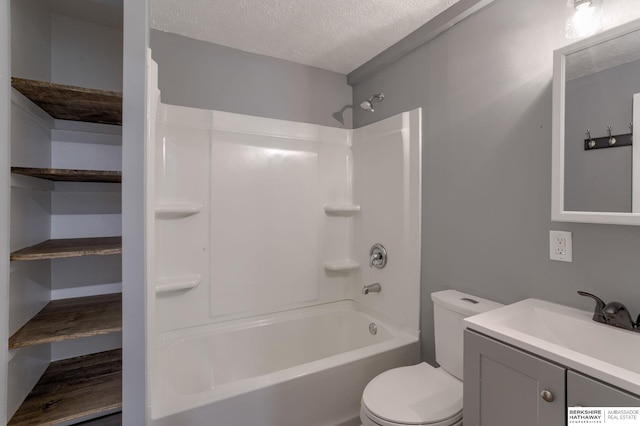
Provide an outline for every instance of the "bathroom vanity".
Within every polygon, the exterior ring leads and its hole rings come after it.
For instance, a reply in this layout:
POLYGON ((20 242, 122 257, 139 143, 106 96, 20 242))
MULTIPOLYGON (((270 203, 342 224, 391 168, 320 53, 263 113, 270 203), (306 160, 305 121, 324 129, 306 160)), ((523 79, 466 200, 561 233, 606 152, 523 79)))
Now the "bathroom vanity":
POLYGON ((567 407, 604 407, 609 406, 640 407, 640 370, 631 359, 635 347, 640 344, 640 334, 593 322, 590 313, 534 299, 527 300, 466 319, 464 350, 464 416, 466 426, 499 426, 512 424, 557 426, 567 425, 567 407), (623 352, 614 348, 624 348, 623 352))

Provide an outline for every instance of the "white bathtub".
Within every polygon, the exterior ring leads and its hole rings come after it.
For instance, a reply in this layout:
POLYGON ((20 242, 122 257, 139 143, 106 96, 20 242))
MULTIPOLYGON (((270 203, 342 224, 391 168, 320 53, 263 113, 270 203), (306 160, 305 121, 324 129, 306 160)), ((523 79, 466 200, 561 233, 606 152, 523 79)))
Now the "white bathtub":
POLYGON ((362 390, 374 376, 387 369, 419 362, 418 332, 401 328, 376 317, 355 302, 343 301, 328 304, 164 334, 158 345, 155 381, 151 410, 152 424, 159 426, 219 425, 224 426, 300 426, 357 425, 362 390), (369 327, 372 322, 377 325, 377 335, 370 334, 369 327))

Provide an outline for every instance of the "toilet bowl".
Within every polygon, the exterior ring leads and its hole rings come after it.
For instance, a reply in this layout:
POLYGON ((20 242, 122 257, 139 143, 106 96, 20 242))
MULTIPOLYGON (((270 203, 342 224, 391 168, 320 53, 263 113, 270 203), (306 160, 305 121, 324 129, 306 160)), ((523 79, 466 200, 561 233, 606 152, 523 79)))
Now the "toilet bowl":
POLYGON ((415 425, 448 426, 459 425, 462 418, 462 381, 450 375, 440 368, 435 368, 424 362, 413 366, 396 368, 382 373, 376 377, 368 384, 363 393, 361 407, 361 420, 364 426, 380 426, 415 425))
POLYGON ((431 294, 434 305, 434 326, 436 349, 436 359, 441 366, 436 368, 424 362, 416 365, 396 368, 383 372, 370 381, 362 394, 360 417, 363 426, 401 426, 408 425, 441 426, 462 426, 463 376, 462 372, 463 342, 463 324, 462 320, 466 317, 500 307, 501 304, 453 290, 446 290, 431 294))

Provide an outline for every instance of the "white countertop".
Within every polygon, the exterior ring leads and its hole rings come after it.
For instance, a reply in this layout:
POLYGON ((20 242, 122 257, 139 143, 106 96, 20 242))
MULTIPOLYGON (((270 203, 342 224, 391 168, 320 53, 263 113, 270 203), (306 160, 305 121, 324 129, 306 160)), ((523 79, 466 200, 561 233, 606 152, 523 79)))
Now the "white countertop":
POLYGON ((466 327, 544 358, 608 383, 640 396, 640 333, 598 323, 592 320, 593 313, 572 308, 557 304, 536 299, 527 299, 510 305, 464 319, 466 327))

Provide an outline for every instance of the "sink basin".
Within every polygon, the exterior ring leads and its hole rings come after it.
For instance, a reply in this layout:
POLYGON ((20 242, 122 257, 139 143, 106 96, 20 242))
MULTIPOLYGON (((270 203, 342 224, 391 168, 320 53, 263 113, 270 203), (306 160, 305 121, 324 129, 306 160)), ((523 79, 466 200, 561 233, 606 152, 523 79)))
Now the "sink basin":
POLYGON ((640 333, 621 329, 592 321, 593 312, 584 311, 536 299, 528 299, 510 305, 467 318, 464 322, 466 327, 530 352, 534 354, 574 369, 634 393, 640 395, 640 333))

